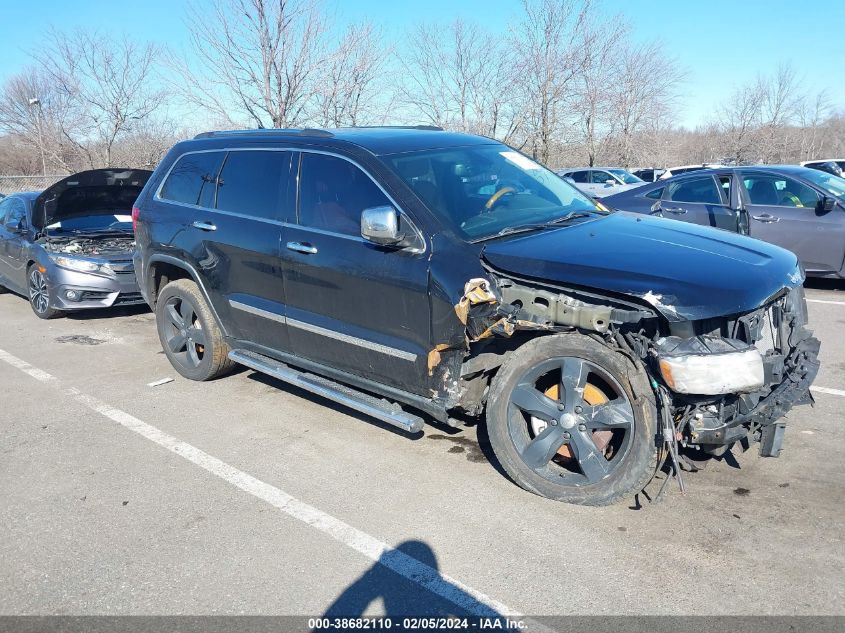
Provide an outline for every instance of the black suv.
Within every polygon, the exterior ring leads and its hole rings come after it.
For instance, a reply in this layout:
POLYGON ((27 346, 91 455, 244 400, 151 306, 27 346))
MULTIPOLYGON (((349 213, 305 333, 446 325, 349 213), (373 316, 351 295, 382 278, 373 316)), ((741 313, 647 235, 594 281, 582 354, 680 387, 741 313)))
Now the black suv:
POLYGON ((136 268, 143 295, 155 310, 162 347, 178 372, 193 380, 211 380, 241 363, 414 433, 422 429, 422 412, 445 424, 484 416, 492 448, 505 470, 524 488, 555 500, 604 505, 641 490, 667 455, 677 468, 681 445, 715 455, 746 436, 761 442, 761 454, 777 456, 783 439, 783 415, 794 405, 810 401, 809 387, 817 371, 818 342, 807 329, 802 272, 793 253, 746 237, 656 217, 605 212, 559 177, 522 154, 491 139, 425 128, 359 128, 338 130, 262 130, 207 133, 175 145, 152 176, 133 209, 137 241, 136 268))

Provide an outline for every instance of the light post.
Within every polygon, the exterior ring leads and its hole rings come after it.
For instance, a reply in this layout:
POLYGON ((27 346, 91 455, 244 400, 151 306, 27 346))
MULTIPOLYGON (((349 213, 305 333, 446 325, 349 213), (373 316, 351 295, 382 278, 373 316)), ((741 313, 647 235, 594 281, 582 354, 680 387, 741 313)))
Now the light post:
POLYGON ((42 166, 42 176, 46 176, 46 164, 43 140, 42 127, 43 112, 40 99, 36 97, 31 97, 28 101, 30 107, 37 107, 36 116, 36 122, 40 154, 42 166))

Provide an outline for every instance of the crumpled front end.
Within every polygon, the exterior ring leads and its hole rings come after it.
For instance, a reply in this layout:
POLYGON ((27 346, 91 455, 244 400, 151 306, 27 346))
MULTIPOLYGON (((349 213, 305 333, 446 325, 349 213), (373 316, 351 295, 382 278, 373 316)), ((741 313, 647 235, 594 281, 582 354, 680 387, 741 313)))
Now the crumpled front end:
POLYGON ((784 291, 779 297, 752 312, 710 323, 712 330, 687 339, 667 337, 651 342, 648 351, 652 372, 663 382, 671 396, 672 415, 679 435, 687 443, 714 452, 749 435, 761 443, 760 454, 766 456, 778 456, 782 446, 785 424, 783 417, 795 405, 813 403, 809 389, 819 369, 819 343, 807 326, 807 311, 803 288, 798 286, 784 291))

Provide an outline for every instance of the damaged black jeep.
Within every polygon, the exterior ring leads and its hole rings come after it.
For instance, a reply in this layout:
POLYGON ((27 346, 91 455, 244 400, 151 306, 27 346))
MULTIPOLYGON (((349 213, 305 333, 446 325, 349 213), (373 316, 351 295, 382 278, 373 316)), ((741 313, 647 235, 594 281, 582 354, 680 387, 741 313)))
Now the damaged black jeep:
POLYGON ((641 490, 666 458, 677 467, 682 447, 716 455, 740 440, 758 440, 761 455, 778 456, 783 442, 785 414, 795 405, 811 402, 809 387, 817 372, 819 343, 808 331, 802 272, 794 255, 771 245, 731 233, 658 218, 607 212, 535 161, 493 140, 426 128, 363 128, 338 130, 264 130, 208 133, 173 147, 136 202, 136 268, 142 293, 156 312, 159 335, 167 357, 181 374, 196 381, 216 378, 241 363, 413 433, 422 429, 423 413, 447 424, 483 417, 495 456, 518 485, 554 500, 604 505, 641 490))

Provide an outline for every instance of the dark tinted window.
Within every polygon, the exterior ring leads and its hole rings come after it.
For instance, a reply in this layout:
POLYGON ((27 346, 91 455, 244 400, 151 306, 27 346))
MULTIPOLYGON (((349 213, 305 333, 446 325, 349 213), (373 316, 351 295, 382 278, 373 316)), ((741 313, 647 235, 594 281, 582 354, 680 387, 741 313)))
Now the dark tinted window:
POLYGON ((290 153, 282 151, 236 151, 229 152, 218 179, 217 208, 223 210, 269 219, 282 219, 280 212, 281 202, 286 192, 289 171, 290 153))
POLYGON ((589 172, 585 170, 586 171, 579 171, 573 172, 567 176, 577 183, 587 183, 589 179, 589 172))
POLYGON ((0 203, 0 224, 5 224, 5 218, 9 211, 12 205, 13 199, 5 198, 0 203))
POLYGON ((723 204, 719 190, 714 179, 709 176, 698 178, 691 178, 672 185, 669 192, 669 199, 673 201, 684 202, 714 204, 723 204))
POLYGON ((179 158, 168 176, 161 191, 160 197, 167 200, 208 207, 213 207, 216 177, 224 156, 224 152, 202 152, 185 155, 179 158))
POLYGON ((645 194, 645 197, 652 199, 661 199, 664 189, 664 187, 660 187, 650 192, 645 194))
POLYGON ((321 154, 303 153, 302 158, 300 184, 300 223, 307 226, 352 235, 360 235, 360 217, 364 209, 391 204, 385 195, 367 175, 352 163, 342 159, 321 154))
POLYGON ((4 222, 7 226, 24 220, 26 215, 26 207, 24 201, 16 198, 11 200, 11 205, 10 210, 6 217, 4 222))
POLYGON ((784 206, 791 207, 801 207, 815 209, 820 199, 819 195, 810 187, 792 179, 774 175, 758 174, 744 174, 743 183, 748 193, 750 203, 754 205, 784 206))

